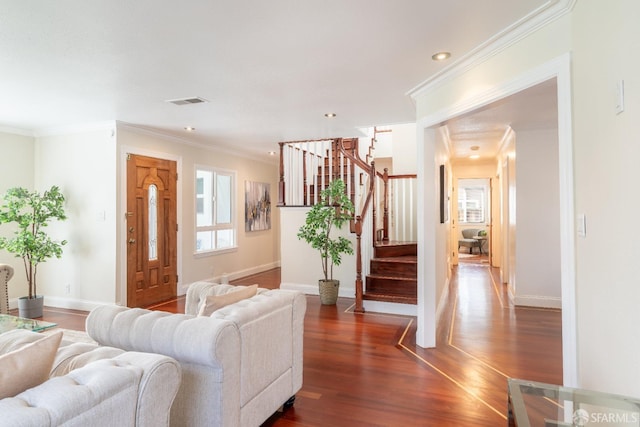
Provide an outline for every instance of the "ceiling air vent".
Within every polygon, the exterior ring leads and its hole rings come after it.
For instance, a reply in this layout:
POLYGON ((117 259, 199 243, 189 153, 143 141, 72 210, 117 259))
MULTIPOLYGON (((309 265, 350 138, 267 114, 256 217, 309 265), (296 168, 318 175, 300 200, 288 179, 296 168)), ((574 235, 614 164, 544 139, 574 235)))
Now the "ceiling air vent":
POLYGON ((176 105, 183 105, 196 104, 209 102, 207 100, 199 97, 191 97, 189 98, 185 98, 169 100, 165 101, 176 105))

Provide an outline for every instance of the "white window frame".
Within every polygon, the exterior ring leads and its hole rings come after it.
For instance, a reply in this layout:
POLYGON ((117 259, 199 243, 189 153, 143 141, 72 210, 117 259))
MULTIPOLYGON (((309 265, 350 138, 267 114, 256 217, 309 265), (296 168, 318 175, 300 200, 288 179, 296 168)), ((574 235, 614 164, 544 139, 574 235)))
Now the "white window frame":
MULTIPOLYGON (((485 224, 487 217, 487 190, 486 186, 482 185, 463 185, 458 187, 458 222, 461 224, 485 224), (482 217, 480 221, 467 221, 467 208, 470 200, 466 198, 467 189, 478 190, 482 190, 482 197, 480 201, 482 205, 479 209, 482 217), (464 195, 464 199, 463 206, 460 206, 460 197, 464 195)), ((474 201, 476 199, 471 199, 474 201)))
MULTIPOLYGON (((237 195, 237 171, 203 165, 195 165, 194 178, 194 256, 206 256, 232 252, 237 250, 237 205, 236 201, 237 195), (211 184, 212 200, 210 205, 212 218, 212 225, 202 226, 198 226, 198 199, 200 198, 198 192, 198 171, 203 171, 212 173, 212 180, 211 184), (230 207, 230 222, 219 224, 216 215, 217 211, 216 186, 216 176, 227 176, 231 178, 230 207), (223 230, 232 230, 233 245, 221 248, 203 249, 198 249, 198 232, 210 231, 214 231, 213 246, 217 240, 216 232, 223 230)), ((204 203, 205 208, 207 203, 204 203)))

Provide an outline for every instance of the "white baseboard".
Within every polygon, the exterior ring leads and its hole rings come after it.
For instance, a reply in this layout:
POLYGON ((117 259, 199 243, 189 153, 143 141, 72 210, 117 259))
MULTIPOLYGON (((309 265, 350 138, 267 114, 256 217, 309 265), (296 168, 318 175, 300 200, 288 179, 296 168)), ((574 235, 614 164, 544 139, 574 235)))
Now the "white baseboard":
MULTIPOLYGON (((88 311, 90 311, 99 306, 108 305, 114 305, 109 303, 84 300, 65 297, 44 296, 44 305, 48 307, 70 309, 88 311)), ((11 299, 8 306, 12 309, 18 309, 18 304, 17 299, 11 299)))
MULTIPOLYGON (((294 290, 302 292, 309 295, 319 295, 319 291, 318 284, 310 285, 311 284, 306 284, 290 283, 284 282, 280 284, 280 289, 294 290)), ((348 298, 355 298, 355 292, 354 288, 348 287, 341 285, 339 289, 338 296, 348 298)))
POLYGON ((417 316, 417 305, 385 302, 377 301, 372 301, 366 300, 362 302, 366 313, 367 312, 382 313, 391 314, 411 316, 417 316))
POLYGON ((515 296, 514 300, 515 306, 523 306, 541 308, 547 308, 562 309, 562 302, 560 297, 537 296, 529 295, 525 295, 523 296, 515 296))

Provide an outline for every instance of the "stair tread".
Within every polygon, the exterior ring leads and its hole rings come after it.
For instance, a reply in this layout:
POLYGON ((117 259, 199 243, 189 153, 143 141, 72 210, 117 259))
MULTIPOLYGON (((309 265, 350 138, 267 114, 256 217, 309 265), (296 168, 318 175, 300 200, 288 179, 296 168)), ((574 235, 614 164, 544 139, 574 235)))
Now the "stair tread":
POLYGON ((407 255, 402 255, 404 256, 388 257, 375 257, 370 260, 372 261, 388 262, 409 263, 417 263, 417 256, 407 255))
POLYGON ((394 295, 390 295, 382 293, 368 292, 363 295, 363 300, 369 300, 387 302, 391 302, 411 304, 417 304, 417 298, 415 297, 402 296, 394 295))
POLYGON ((417 278, 409 277, 402 277, 385 274, 379 274, 373 273, 367 275, 367 278, 378 279, 392 280, 405 281, 417 281, 417 278))

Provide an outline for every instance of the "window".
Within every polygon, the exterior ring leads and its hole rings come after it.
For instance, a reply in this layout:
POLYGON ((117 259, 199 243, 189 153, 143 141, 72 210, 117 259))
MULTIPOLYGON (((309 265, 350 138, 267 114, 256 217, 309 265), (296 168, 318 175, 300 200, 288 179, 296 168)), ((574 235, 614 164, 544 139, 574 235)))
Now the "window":
POLYGON ((485 188, 476 186, 470 187, 466 187, 460 186, 458 190, 458 219, 459 223, 484 223, 486 210, 485 205, 486 196, 485 195, 485 188))
POLYGON ((236 244, 235 211, 235 172, 205 167, 197 167, 195 184, 196 192, 195 204, 196 220, 196 253, 202 253, 234 248, 236 244))

